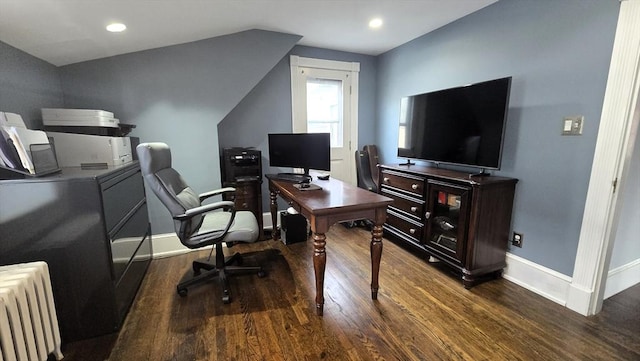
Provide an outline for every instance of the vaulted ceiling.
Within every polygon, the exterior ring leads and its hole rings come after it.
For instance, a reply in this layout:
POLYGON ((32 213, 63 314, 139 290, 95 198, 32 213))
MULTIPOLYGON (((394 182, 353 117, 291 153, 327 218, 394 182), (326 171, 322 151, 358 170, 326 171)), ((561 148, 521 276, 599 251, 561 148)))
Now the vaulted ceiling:
POLYGON ((108 0, 0 0, 0 40, 10 45, 57 66, 209 38, 251 29, 269 30, 303 36, 298 44, 372 55, 377 55, 494 3, 497 0, 108 0), (111 22, 123 22, 128 28, 122 33, 109 33, 104 28, 111 22), (368 22, 375 17, 382 19, 382 26, 376 29, 369 28, 368 22))

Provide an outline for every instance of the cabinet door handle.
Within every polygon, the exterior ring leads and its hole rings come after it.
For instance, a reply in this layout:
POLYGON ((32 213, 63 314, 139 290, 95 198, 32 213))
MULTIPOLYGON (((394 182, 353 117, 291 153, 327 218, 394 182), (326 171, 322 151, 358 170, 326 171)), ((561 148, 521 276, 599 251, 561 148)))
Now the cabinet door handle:
POLYGON ((386 183, 388 183, 390 179, 391 178, 385 177, 384 176, 383 181, 386 183))
POLYGON ((412 228, 408 231, 412 234, 415 234, 416 231, 417 230, 412 228))
POLYGON ((429 213, 431 212, 426 212, 425 214, 425 218, 428 219, 429 219, 431 214, 429 213))
POLYGON ((413 206, 410 208, 411 211, 415 213, 417 211, 417 207, 413 206))
POLYGON ((418 185, 416 184, 412 184, 411 188, 414 190, 418 189, 418 185))

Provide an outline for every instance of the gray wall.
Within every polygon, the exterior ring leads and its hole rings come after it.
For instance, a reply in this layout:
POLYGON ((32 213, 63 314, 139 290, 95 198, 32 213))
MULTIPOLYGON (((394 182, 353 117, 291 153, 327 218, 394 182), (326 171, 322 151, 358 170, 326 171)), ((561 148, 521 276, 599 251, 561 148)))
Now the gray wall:
POLYGON ((503 0, 380 56, 378 66, 378 106, 377 139, 383 163, 399 162, 396 156, 399 101, 402 96, 507 76, 513 76, 510 106, 501 171, 494 174, 519 178, 511 229, 524 234, 523 248, 511 248, 512 253, 567 275, 572 275, 598 128, 620 3, 615 0, 594 1, 574 0, 503 0), (585 115, 583 136, 560 136, 563 116, 585 115))
POLYGON ((0 111, 20 114, 28 127, 32 129, 42 129, 41 114, 40 109, 46 107, 61 107, 63 103, 63 96, 61 83, 57 67, 19 50, 5 43, 0 42, 0 111))
MULTIPOLYGON (((267 133, 291 132, 292 126, 291 84, 289 55, 296 55, 304 57, 360 63, 358 108, 359 114, 358 125, 358 138, 360 146, 375 143, 375 98, 377 63, 375 57, 366 55, 301 46, 295 46, 271 71, 237 106, 218 126, 219 143, 221 148, 236 147, 254 147, 262 152, 263 170, 265 174, 287 171, 269 167, 267 133)), ((268 187, 266 182, 262 185, 263 203, 263 210, 268 210, 269 204, 268 187)))
MULTIPOLYGON (((163 141, 171 146, 174 165, 197 192, 203 192, 221 186, 217 125, 276 64, 288 53, 298 40, 300 36, 257 30, 253 30, 179 45, 64 66, 60 68, 66 108, 78 108, 101 109, 112 111, 121 122, 135 124, 136 128, 131 135, 140 137, 142 141, 163 141)), ((155 196, 149 195, 149 210, 153 233, 173 233, 173 225, 167 212, 155 196)))

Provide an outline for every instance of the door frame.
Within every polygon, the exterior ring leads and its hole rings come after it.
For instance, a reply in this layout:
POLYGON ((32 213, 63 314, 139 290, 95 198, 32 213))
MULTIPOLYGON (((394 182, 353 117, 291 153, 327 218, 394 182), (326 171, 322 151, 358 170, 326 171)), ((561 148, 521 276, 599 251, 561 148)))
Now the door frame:
POLYGON ((353 154, 354 150, 358 148, 358 98, 360 62, 348 62, 311 58, 302 57, 295 55, 290 55, 291 79, 292 101, 292 132, 296 131, 295 124, 295 120, 301 111, 307 110, 297 109, 294 100, 294 91, 307 84, 300 84, 300 80, 297 75, 300 68, 311 68, 333 70, 343 71, 348 72, 351 79, 351 88, 348 90, 350 94, 350 118, 349 139, 345 139, 348 144, 349 152, 352 156, 347 156, 349 180, 349 183, 356 185, 355 158, 353 154))
POLYGON ((622 0, 620 4, 620 10, 598 134, 578 245, 574 271, 567 297, 567 307, 584 315, 593 315, 601 310, 615 236, 618 225, 622 203, 619 198, 623 192, 630 163, 640 116, 636 108, 639 100, 640 86, 640 0, 622 0))

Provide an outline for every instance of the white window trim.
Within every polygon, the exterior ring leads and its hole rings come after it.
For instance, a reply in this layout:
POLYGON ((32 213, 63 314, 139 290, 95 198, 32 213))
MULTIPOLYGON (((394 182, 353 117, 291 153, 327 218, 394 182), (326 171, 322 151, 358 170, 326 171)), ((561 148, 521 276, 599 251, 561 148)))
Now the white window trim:
MULTIPOLYGON (((292 129, 294 133, 296 132, 295 123, 296 115, 296 111, 303 111, 296 108, 294 98, 294 91, 302 86, 306 86, 306 84, 300 84, 298 76, 299 68, 312 68, 334 70, 345 71, 350 72, 351 84, 351 88, 350 105, 351 109, 350 116, 350 139, 348 139, 349 149, 352 153, 358 146, 358 98, 360 62, 347 62, 321 59, 301 57, 292 54, 290 57, 292 100, 292 129)), ((350 177, 354 185, 355 183, 355 169, 350 177)), ((351 168, 355 167, 354 163, 351 168)))
MULTIPOLYGON (((350 132, 352 138, 348 140, 352 142, 351 150, 354 150, 357 145, 358 115, 358 75, 361 65, 357 62, 347 62, 319 59, 302 57, 290 55, 291 73, 291 89, 297 89, 302 85, 298 83, 298 78, 297 76, 299 67, 336 70, 347 71, 351 72, 352 93, 350 98, 351 116, 350 122, 351 126, 350 132)), ((293 101, 293 92, 292 94, 292 129, 294 129, 295 105, 293 101)))

